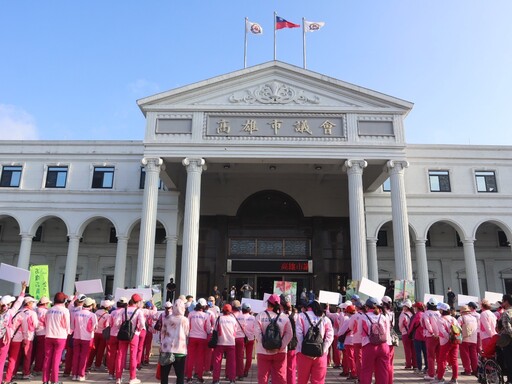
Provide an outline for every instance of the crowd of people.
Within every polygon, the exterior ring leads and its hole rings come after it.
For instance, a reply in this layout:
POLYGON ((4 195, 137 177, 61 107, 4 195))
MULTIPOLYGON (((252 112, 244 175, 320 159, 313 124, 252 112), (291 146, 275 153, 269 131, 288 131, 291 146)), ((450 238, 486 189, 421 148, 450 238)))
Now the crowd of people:
POLYGON ((0 298, 0 365, 2 369, 1 383, 12 384, 16 373, 20 370, 22 380, 40 376, 44 384, 59 384, 59 372, 75 381, 86 381, 87 371, 105 369, 105 380, 120 384, 128 355, 129 384, 141 383, 136 374, 142 365, 148 365, 154 337, 158 338, 160 353, 156 373, 162 384, 168 384, 171 367, 175 373, 177 383, 203 382, 210 375, 214 384, 220 383, 221 377, 232 383, 245 380, 256 356, 258 383, 288 384, 325 383, 328 365, 341 369, 340 380, 370 384, 374 378, 376 384, 394 383, 394 351, 401 343, 405 353, 405 368, 418 374, 418 379, 443 384, 447 366, 451 367, 449 383, 457 383, 459 353, 463 368, 462 375, 477 375, 479 355, 498 359, 506 374, 512 369, 512 343, 498 348, 498 340, 503 334, 512 339, 512 297, 504 294, 499 310, 491 311, 490 302, 470 303, 460 308, 460 315, 454 313, 447 303, 439 303, 433 298, 426 303, 403 301, 399 315, 390 297, 372 298, 362 301, 357 295, 336 306, 322 305, 311 295, 296 308, 292 305, 290 296, 272 294, 265 303, 266 308, 255 314, 249 304, 236 299, 222 302, 220 308, 215 296, 196 300, 191 296, 180 296, 175 300, 165 302, 161 311, 137 294, 114 301, 106 298, 97 304, 95 300, 82 294, 70 297, 59 291, 51 301, 46 296, 38 300, 25 293, 26 284, 22 282, 22 290, 17 298, 7 295, 0 298), (225 359, 225 372, 223 377, 221 370, 225 359))

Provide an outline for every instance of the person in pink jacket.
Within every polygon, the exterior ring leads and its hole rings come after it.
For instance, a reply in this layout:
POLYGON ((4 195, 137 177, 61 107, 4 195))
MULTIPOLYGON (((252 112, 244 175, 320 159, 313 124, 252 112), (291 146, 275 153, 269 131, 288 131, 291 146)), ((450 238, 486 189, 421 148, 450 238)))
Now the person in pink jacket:
POLYGON ((73 359, 71 372, 73 381, 85 381, 85 375, 86 367, 94 335, 98 322, 97 318, 91 310, 95 304, 95 300, 89 297, 84 300, 82 311, 77 312, 73 318, 73 327, 74 331, 73 336, 73 359))
POLYGON ((459 344, 450 341, 450 329, 453 324, 458 325, 457 320, 450 315, 450 306, 445 303, 439 303, 437 308, 441 311, 441 316, 437 317, 439 341, 440 345, 439 356, 437 363, 437 367, 436 378, 430 383, 445 383, 443 376, 446 370, 447 365, 451 365, 452 377, 449 383, 457 384, 458 374, 458 362, 459 344))
POLYGON ((241 310, 241 304, 238 300, 234 300, 231 305, 232 305, 233 315, 237 321, 239 326, 235 338, 235 352, 236 370, 236 374, 237 380, 243 380, 244 374, 244 359, 245 341, 247 337, 245 330, 245 318, 241 310))
POLYGON ((144 340, 144 346, 142 354, 142 365, 149 365, 149 362, 152 346, 154 330, 153 326, 157 319, 158 314, 157 310, 155 306, 151 301, 146 301, 144 310, 146 321, 146 336, 144 340))
POLYGON ((484 299, 481 303, 482 311, 480 315, 480 337, 482 345, 482 350, 486 349, 488 344, 491 342, 492 338, 496 333, 497 318, 495 314, 491 310, 491 305, 488 300, 484 299))
POLYGON ((161 352, 171 352, 175 355, 175 360, 171 365, 161 366, 161 384, 168 384, 168 379, 171 368, 173 366, 177 378, 175 384, 184 384, 184 378, 185 363, 187 355, 187 339, 189 335, 190 327, 189 319, 184 316, 185 312, 185 303, 182 299, 177 299, 172 308, 172 315, 162 317, 162 326, 160 335, 161 339, 161 352))
POLYGON ((417 368, 416 359, 413 346, 413 340, 408 337, 408 334, 412 319, 413 315, 412 304, 411 300, 408 299, 403 302, 402 311, 399 317, 398 323, 400 332, 402 336, 402 341, 404 349, 405 359, 405 369, 410 369, 417 368))
POLYGON ((26 286, 26 282, 22 282, 22 287, 21 292, 18 298, 8 295, 3 296, 0 300, 0 366, 2 369, 0 378, 0 382, 4 382, 3 378, 4 372, 4 367, 8 354, 13 333, 14 333, 13 324, 13 318, 23 304, 26 286))
POLYGON ((375 374, 375 384, 393 384, 389 382, 390 374, 390 369, 389 365, 390 361, 389 354, 390 346, 391 342, 390 337, 390 330, 391 324, 388 316, 385 316, 382 310, 382 304, 377 298, 370 298, 365 302, 366 311, 361 325, 362 331, 362 363, 359 375, 361 384, 371 384, 373 374, 375 374), (383 331, 383 338, 377 342, 370 339, 370 335, 374 326, 378 326, 383 331))
POLYGON ((427 352, 427 373, 424 377, 425 380, 434 380, 435 376, 436 368, 435 364, 439 356, 439 339, 438 320, 440 316, 437 306, 438 302, 435 298, 430 298, 427 303, 427 310, 423 315, 421 324, 424 329, 424 333, 427 352))
POLYGON ((24 305, 22 309, 13 316, 13 323, 14 331, 9 349, 8 366, 6 372, 6 382, 11 382, 14 375, 17 372, 21 359, 23 359, 23 364, 22 371, 23 379, 31 380, 30 370, 33 342, 35 335, 35 330, 38 325, 38 320, 37 315, 34 309, 37 300, 30 296, 24 297, 24 305))
POLYGON ((245 330, 247 337, 248 341, 245 345, 245 356, 244 377, 247 377, 252 364, 254 347, 255 343, 255 326, 256 322, 255 317, 252 313, 250 304, 244 303, 242 305, 242 310, 243 316, 245 320, 245 330))
POLYGON ((478 358, 477 335, 477 331, 478 323, 475 317, 470 314, 469 306, 465 305, 460 308, 461 316, 457 319, 462 331, 463 339, 459 348, 462 364, 464 368, 463 375, 477 375, 478 371, 478 358))
MULTIPOLYGON (((354 305, 350 304, 344 308, 345 318, 339 329, 338 338, 345 336, 344 343, 343 357, 342 359, 343 371, 339 376, 345 376, 351 379, 357 379, 357 375, 356 364, 354 358, 354 353, 353 340, 354 338, 352 330, 349 328, 350 322, 351 317, 356 314, 356 309, 354 305)), ((345 305, 346 303, 341 304, 345 305)))
POLYGON ((226 359, 226 375, 230 383, 234 383, 236 376, 236 367, 235 344, 236 335, 237 331, 240 327, 234 316, 232 314, 232 308, 230 304, 225 304, 222 309, 222 315, 219 316, 214 326, 218 333, 218 342, 213 353, 213 383, 218 384, 220 381, 222 357, 225 353, 226 359))
MULTIPOLYGON (((331 320, 335 337, 337 337, 340 328, 344 318, 343 305, 339 304, 341 305, 336 306, 336 310, 335 314, 330 311, 330 305, 327 305, 326 316, 331 320)), ((337 369, 341 368, 341 351, 337 347, 337 342, 333 342, 331 345, 332 359, 334 368, 337 369)), ((329 354, 328 356, 328 366, 329 364, 329 354)))
POLYGON ((280 297, 282 314, 288 316, 292 330, 293 337, 287 347, 287 357, 286 372, 287 384, 295 384, 297 380, 296 377, 297 366, 296 351, 297 345, 296 328, 296 324, 298 320, 298 315, 295 310, 291 304, 291 298, 289 295, 284 297, 283 293, 280 297))
POLYGON ((306 384, 310 381, 313 384, 320 384, 325 382, 327 370, 327 356, 330 347, 334 339, 334 333, 331 321, 325 317, 323 309, 318 301, 313 301, 307 304, 307 311, 299 314, 296 325, 297 345, 297 364, 298 370, 297 374, 298 380, 298 384, 306 384), (318 327, 323 340, 323 355, 316 357, 307 355, 303 348, 303 342, 307 334, 310 327, 318 327))
POLYGON ((70 312, 65 306, 67 296, 62 292, 58 292, 54 297, 54 306, 49 309, 46 314, 46 322, 45 329, 46 333, 45 346, 45 356, 43 366, 43 375, 42 379, 43 383, 59 383, 59 366, 61 361, 62 353, 66 345, 67 336, 71 333, 70 322, 70 312))
POLYGON ((207 312, 208 306, 206 301, 204 298, 200 298, 193 311, 189 311, 188 319, 190 327, 188 345, 187 358, 185 368, 185 376, 187 381, 192 381, 192 372, 195 371, 199 382, 204 382, 203 376, 205 369, 204 365, 205 361, 204 356, 208 347, 207 342, 208 336, 211 332, 211 314, 207 312))
POLYGON ((419 374, 426 373, 427 369, 427 356, 425 338, 424 333, 424 329, 422 325, 422 318, 424 314, 425 310, 425 305, 421 302, 415 302, 413 306, 415 313, 410 324, 408 333, 408 337, 413 340, 414 347, 417 367, 414 372, 419 374), (425 363, 425 367, 421 366, 423 361, 425 363))
POLYGON ((45 340, 46 331, 45 330, 45 319, 48 306, 51 302, 48 297, 42 297, 37 304, 36 312, 38 319, 38 326, 35 332, 35 340, 34 345, 35 353, 33 354, 34 362, 33 373, 36 375, 41 375, 43 367, 44 360, 45 340))
MULTIPOLYGON (((107 352, 107 367, 109 375, 107 380, 116 380, 115 373, 116 367, 117 355, 119 351, 119 342, 117 338, 118 333, 121 325, 124 319, 125 314, 124 310, 127 306, 129 301, 127 297, 120 297, 116 305, 117 309, 110 313, 109 321, 110 333, 110 337, 108 341, 107 352)), ((121 382, 121 379, 118 380, 121 382)))
POLYGON ((293 334, 289 318, 281 313, 280 304, 280 297, 276 294, 272 294, 267 301, 267 309, 256 316, 255 333, 257 344, 256 351, 257 355, 258 383, 266 383, 271 379, 273 384, 286 384, 286 368, 287 346, 292 338, 293 334), (267 328, 271 321, 275 321, 279 328, 281 339, 281 348, 277 349, 265 349, 263 345, 263 337, 267 328))
POLYGON ((100 308, 94 313, 97 319, 98 324, 94 334, 93 342, 93 346, 90 352, 87 364, 87 367, 92 370, 100 370, 102 365, 104 356, 108 341, 103 337, 103 332, 109 325, 109 321, 110 315, 109 311, 113 304, 110 300, 102 300, 100 303, 100 308), (95 366, 92 365, 95 360, 95 366))
POLYGON ((349 324, 348 326, 352 334, 353 357, 355 364, 355 371, 351 373, 350 379, 358 378, 361 370, 362 358, 362 323, 365 317, 366 309, 359 300, 356 303, 356 312, 349 320, 349 324))

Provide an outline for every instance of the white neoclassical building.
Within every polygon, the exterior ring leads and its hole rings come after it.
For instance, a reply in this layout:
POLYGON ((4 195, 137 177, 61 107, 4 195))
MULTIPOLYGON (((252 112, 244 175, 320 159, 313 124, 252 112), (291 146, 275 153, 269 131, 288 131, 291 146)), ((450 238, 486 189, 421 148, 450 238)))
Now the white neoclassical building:
MULTIPOLYGON (((269 62, 138 100, 146 121, 144 141, 0 141, 0 261, 24 268, 44 263, 50 266, 50 292, 73 292, 75 281, 101 278, 107 293, 118 287, 129 287, 167 282, 173 276, 181 293, 205 296, 215 284, 221 288, 250 282, 259 296, 271 290, 275 280, 296 281, 299 288, 337 290, 349 279, 357 280, 366 277, 385 285, 396 279, 415 279, 418 297, 426 293, 443 294, 450 286, 454 291, 482 297, 484 291, 512 292, 512 255, 508 239, 512 239, 512 146, 406 145, 404 132, 407 114, 414 105, 409 102, 280 62, 269 62)), ((0 283, 0 292, 12 291, 15 287, 4 281, 0 283)))

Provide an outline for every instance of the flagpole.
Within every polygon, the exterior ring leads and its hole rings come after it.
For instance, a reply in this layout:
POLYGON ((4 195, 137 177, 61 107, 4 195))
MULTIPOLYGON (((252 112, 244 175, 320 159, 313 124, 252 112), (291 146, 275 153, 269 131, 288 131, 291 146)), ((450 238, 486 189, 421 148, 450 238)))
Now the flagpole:
POLYGON ((274 61, 276 61, 276 24, 277 12, 274 11, 274 18, 273 22, 274 26, 274 61))
POLYGON ((244 41, 244 68, 248 67, 247 66, 247 29, 248 17, 245 18, 244 33, 245 36, 244 41))
POLYGON ((303 68, 306 69, 306 34, 305 23, 305 19, 303 16, 302 20, 303 30, 303 68))

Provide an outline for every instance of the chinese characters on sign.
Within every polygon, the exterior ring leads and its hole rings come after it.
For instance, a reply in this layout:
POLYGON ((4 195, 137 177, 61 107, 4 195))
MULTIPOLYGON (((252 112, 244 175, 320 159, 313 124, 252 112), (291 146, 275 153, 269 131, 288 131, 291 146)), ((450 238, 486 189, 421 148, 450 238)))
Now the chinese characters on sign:
MULTIPOLYGON (((319 123, 316 118, 312 123, 308 119, 296 120, 293 123, 289 121, 285 123, 284 121, 274 118, 269 120, 245 119, 240 125, 241 127, 240 132, 251 135, 263 129, 260 135, 272 135, 277 136, 284 135, 282 128, 291 128, 295 134, 301 135, 332 136, 333 134, 333 129, 338 125, 329 120, 325 120, 321 123, 319 123), (263 127, 266 123, 268 131, 263 127)), ((231 124, 230 121, 221 118, 216 121, 217 126, 216 131, 216 135, 230 135, 232 126, 236 129, 236 123, 231 124)))
POLYGON ((30 293, 34 298, 38 300, 44 296, 49 297, 48 271, 48 265, 36 265, 30 267, 30 293))
POLYGON ((284 272, 308 272, 309 268, 307 260, 306 262, 285 262, 281 263, 280 270, 284 272))

